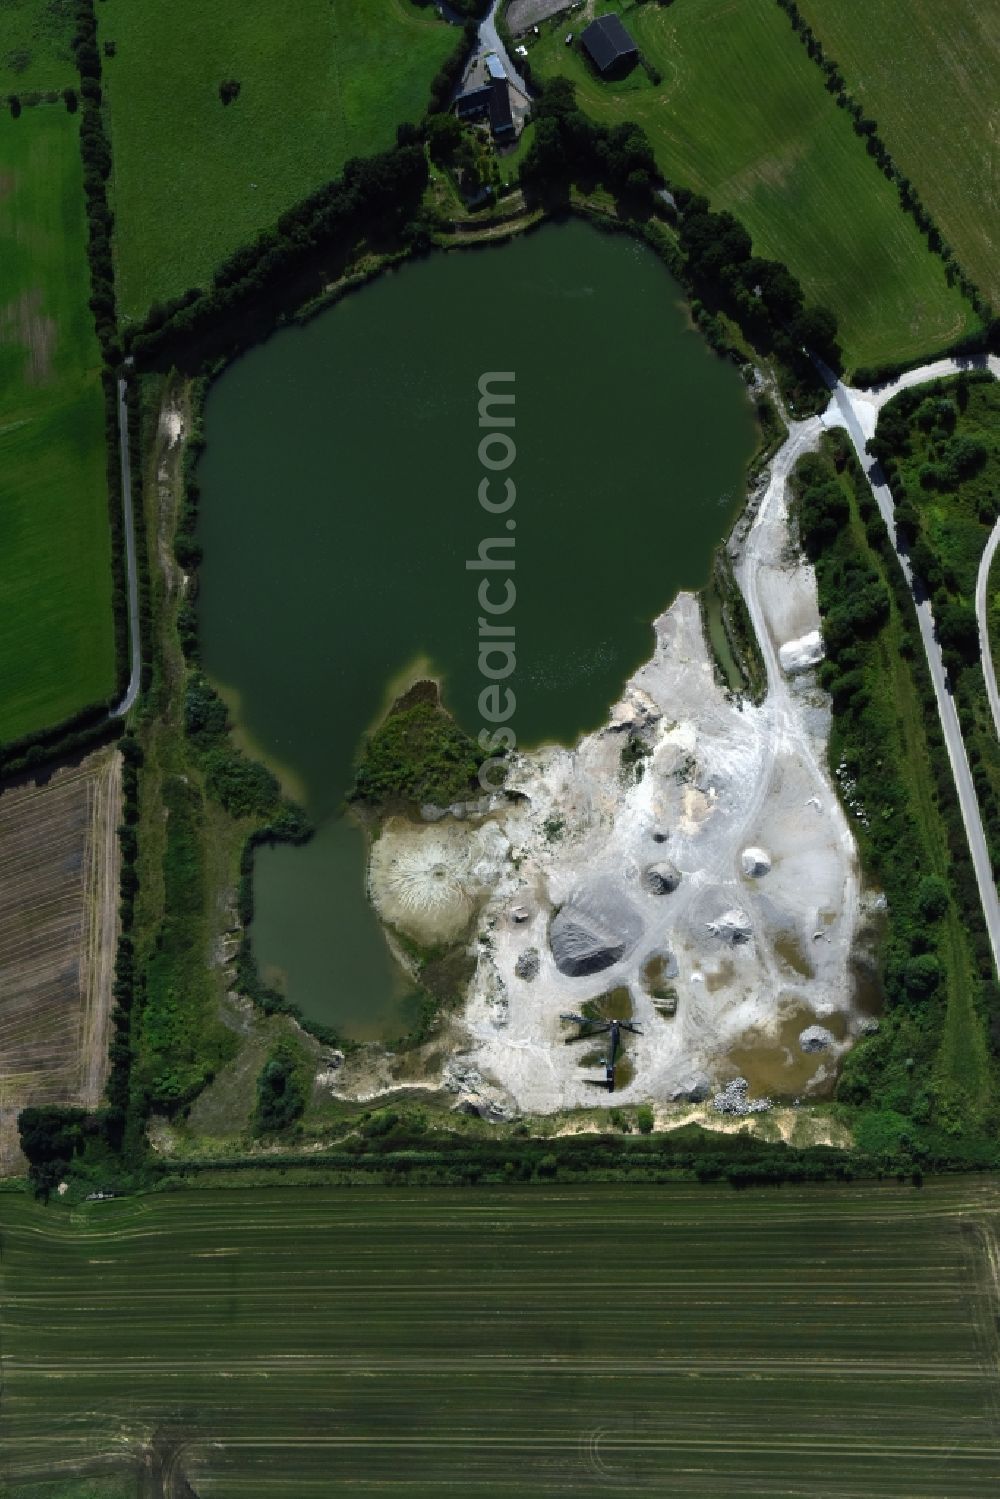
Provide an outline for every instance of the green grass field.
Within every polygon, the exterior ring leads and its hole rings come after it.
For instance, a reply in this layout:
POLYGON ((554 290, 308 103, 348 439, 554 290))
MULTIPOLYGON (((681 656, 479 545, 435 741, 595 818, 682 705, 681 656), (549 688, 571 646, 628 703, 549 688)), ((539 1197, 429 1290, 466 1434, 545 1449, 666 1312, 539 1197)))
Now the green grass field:
POLYGON ((815 301, 829 305, 840 319, 843 346, 850 366, 911 358, 937 351, 977 325, 974 313, 958 292, 948 287, 941 262, 931 255, 913 222, 900 209, 895 191, 867 156, 844 111, 839 111, 775 0, 684 0, 669 7, 625 1, 619 9, 647 59, 661 71, 664 81, 655 88, 640 67, 621 83, 599 82, 580 53, 564 44, 566 18, 548 28, 529 56, 536 77, 563 73, 576 83, 578 101, 592 117, 608 123, 634 118, 647 130, 660 166, 669 178, 708 195, 716 208, 729 208, 745 222, 758 253, 785 261, 815 301))
POLYGON ((207 282, 219 261, 275 221, 282 211, 339 172, 348 158, 391 147, 398 123, 419 119, 427 105, 431 80, 456 43, 459 33, 441 22, 432 6, 421 10, 410 0, 301 0, 294 6, 275 6, 272 0, 171 0, 107 0, 98 9, 101 38, 115 43, 115 57, 104 59, 104 83, 109 102, 114 158, 113 200, 117 218, 117 268, 121 308, 126 315, 140 317, 152 303, 207 282), (217 90, 228 78, 241 82, 240 96, 226 107, 217 90))
POLYGON ((950 0, 945 9, 935 0, 911 0, 905 5, 870 5, 864 0, 799 0, 799 6, 829 54, 839 62, 850 92, 878 122, 881 135, 901 170, 911 178, 963 266, 994 304, 1000 304, 1000 152, 996 103, 997 79, 1000 74, 1000 7, 977 0, 950 0))
POLYGON ((77 75, 70 44, 73 31, 74 0, 4 0, 0 7, 0 97, 14 92, 21 97, 33 91, 59 90, 77 84, 77 75))
POLYGON ((0 260, 4 269, 0 304, 0 740, 7 740, 52 724, 113 691, 115 671, 111 599, 111 567, 100 358, 90 313, 78 123, 61 105, 27 109, 17 121, 0 114, 0 260))
POLYGON ((4 1396, 0 1412, 0 1467, 10 1499, 127 1495, 127 1468, 148 1463, 145 1493, 269 1499, 342 1493, 436 1499, 446 1493, 522 1499, 587 1495, 857 1499, 988 1499, 1000 1483, 996 1253, 998 1182, 985 1178, 927 1184, 737 1192, 699 1187, 425 1191, 280 1187, 181 1191, 65 1210, 1 1194, 0 1332, 4 1396))

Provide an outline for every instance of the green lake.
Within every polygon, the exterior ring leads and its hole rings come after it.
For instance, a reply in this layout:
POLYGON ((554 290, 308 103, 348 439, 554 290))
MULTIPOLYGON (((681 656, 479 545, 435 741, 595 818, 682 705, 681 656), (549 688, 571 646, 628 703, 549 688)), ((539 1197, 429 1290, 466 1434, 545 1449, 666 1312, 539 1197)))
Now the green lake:
POLYGON ((266 758, 305 802, 319 830, 310 845, 261 849, 256 864, 253 944, 264 975, 281 984, 306 1015, 359 1038, 397 1035, 406 1027, 411 1000, 366 900, 364 834, 340 812, 359 738, 416 670, 441 679, 445 703, 472 734, 481 730, 478 585, 487 574, 466 569, 485 539, 513 535, 515 569, 490 573, 493 600, 513 578, 516 667, 504 684, 517 695, 511 725, 521 746, 573 738, 598 724, 652 644, 651 621, 682 587, 700 587, 741 499, 756 426, 739 372, 710 353, 690 324, 678 287, 645 245, 570 220, 489 250, 438 254, 385 276, 301 327, 284 329, 229 367, 210 390, 205 417, 200 538, 204 548, 199 607, 204 668, 232 703, 244 742, 266 758), (515 380, 491 388, 514 393, 513 428, 487 455, 511 466, 491 474, 480 459, 479 379, 486 372, 514 372, 515 380), (512 478, 517 500, 509 514, 488 515, 477 497, 484 476, 496 501, 512 478))

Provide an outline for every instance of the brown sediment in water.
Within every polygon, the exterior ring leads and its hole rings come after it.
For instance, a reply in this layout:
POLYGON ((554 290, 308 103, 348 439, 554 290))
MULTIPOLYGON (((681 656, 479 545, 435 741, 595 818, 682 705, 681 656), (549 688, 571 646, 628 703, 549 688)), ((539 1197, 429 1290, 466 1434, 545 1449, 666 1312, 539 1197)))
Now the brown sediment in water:
POLYGON ((677 989, 668 977, 668 959, 662 954, 655 954, 647 960, 642 971, 641 978, 643 986, 651 998, 660 1000, 677 999, 677 989))
POLYGON ((302 806, 307 803, 307 791, 303 779, 287 764, 265 750, 255 736, 243 726, 242 701, 241 694, 237 689, 213 680, 211 684, 226 706, 230 719, 230 732, 233 744, 251 759, 258 761, 266 766, 277 778, 282 794, 302 806))
POLYGON ((846 1041, 849 1029, 848 1015, 841 1012, 820 1016, 799 1000, 783 1014, 777 1036, 756 1028, 746 1033, 740 1044, 730 1050, 727 1059, 735 1074, 747 1078, 752 1096, 791 1098, 807 1094, 810 1100, 831 1096, 839 1071, 839 1058, 833 1051, 803 1052, 799 1042, 800 1033, 809 1026, 819 1025, 828 1030, 837 1042, 846 1041))
POLYGON ((776 937, 773 944, 775 952, 784 964, 802 978, 810 979, 814 977, 815 970, 797 937, 789 932, 776 937))
POLYGON ((704 983, 706 992, 713 993, 728 985, 735 973, 735 964, 729 960, 723 960, 715 971, 704 971, 704 983))

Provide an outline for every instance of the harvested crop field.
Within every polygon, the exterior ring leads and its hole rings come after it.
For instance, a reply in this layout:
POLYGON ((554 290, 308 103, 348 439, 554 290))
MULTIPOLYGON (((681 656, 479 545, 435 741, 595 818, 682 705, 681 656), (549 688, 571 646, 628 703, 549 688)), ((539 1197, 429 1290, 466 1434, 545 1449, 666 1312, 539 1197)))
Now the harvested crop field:
POLYGON ((67 1103, 94 1107, 99 1101, 106 1073, 107 1035, 117 918, 118 848, 116 833, 120 810, 120 755, 104 749, 73 769, 56 771, 45 784, 36 781, 0 794, 0 1175, 24 1168, 16 1143, 16 1115, 27 1104, 67 1103))
POLYGON ((524 1499, 587 1495, 857 1499, 987 1499, 1000 1483, 997 1389, 996 1178, 934 1182, 920 1190, 893 1184, 745 1191, 699 1186, 426 1190, 213 1187, 65 1208, 2 1195, 0 1476, 20 1499, 52 1494, 123 1493, 126 1473, 144 1473, 143 1494, 281 1499, 342 1493, 436 1499, 446 1493, 524 1499))

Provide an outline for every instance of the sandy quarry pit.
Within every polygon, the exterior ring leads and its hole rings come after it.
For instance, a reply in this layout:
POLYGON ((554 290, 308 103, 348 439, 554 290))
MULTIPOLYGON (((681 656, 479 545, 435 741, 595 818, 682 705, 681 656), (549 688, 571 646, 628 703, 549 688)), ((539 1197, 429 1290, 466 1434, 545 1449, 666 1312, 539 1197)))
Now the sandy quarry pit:
POLYGON ((860 917, 856 848, 825 766, 830 702, 818 686, 814 667, 821 653, 815 574, 791 543, 785 481, 800 454, 816 446, 824 424, 816 419, 793 425, 763 491, 749 504, 732 542, 736 574, 763 647, 769 688, 761 707, 739 701, 720 686, 713 673, 695 596, 684 592, 656 622, 654 655, 629 681, 607 724, 571 749, 552 747, 516 757, 507 784, 520 798, 494 806, 484 819, 448 818, 429 827, 392 822, 375 848, 370 877, 375 905, 417 934, 452 934, 465 921, 479 958, 463 1016, 466 1043, 446 1066, 444 1085, 504 1112, 543 1113, 582 1106, 698 1100, 741 1071, 763 1092, 745 1062, 748 1046, 765 1056, 762 1076, 805 1098, 831 1074, 861 1021, 852 1011, 849 960, 860 917), (559 1015, 625 985, 642 1035, 626 1038, 631 1075, 613 1096, 595 1086, 600 1069, 579 1064, 592 1047, 563 1044, 574 1031, 559 1015), (622 763, 622 750, 632 736, 647 746, 640 777, 622 763), (440 909, 419 916, 419 883, 429 881, 440 909), (796 1045, 798 1032, 824 1027, 814 1051, 796 1045), (647 984, 652 957, 659 957, 657 985, 647 984))

